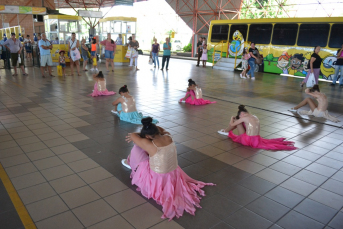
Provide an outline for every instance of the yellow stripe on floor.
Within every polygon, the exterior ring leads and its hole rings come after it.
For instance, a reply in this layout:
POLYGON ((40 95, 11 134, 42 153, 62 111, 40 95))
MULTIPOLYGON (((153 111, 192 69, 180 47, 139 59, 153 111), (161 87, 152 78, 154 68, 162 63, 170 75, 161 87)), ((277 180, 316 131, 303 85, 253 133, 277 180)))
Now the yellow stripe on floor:
POLYGON ((8 195, 9 195, 14 206, 25 228, 26 229, 36 229, 36 227, 26 208, 18 195, 18 194, 6 173, 3 167, 0 162, 0 178, 2 181, 7 191, 8 195))

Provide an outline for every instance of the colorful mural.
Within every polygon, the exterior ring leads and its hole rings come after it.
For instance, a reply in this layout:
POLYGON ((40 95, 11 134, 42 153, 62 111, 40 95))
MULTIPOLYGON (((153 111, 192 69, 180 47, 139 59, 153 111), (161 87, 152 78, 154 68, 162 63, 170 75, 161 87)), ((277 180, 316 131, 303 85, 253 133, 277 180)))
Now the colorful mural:
POLYGON ((237 30, 233 33, 232 42, 230 44, 229 48, 228 52, 229 50, 230 57, 235 57, 235 56, 237 52, 237 56, 241 56, 242 53, 244 48, 244 38, 242 34, 239 30, 237 30))
MULTIPOLYGON (((289 74, 297 76, 306 76, 308 70, 308 64, 311 58, 312 52, 300 53, 295 52, 295 54, 293 50, 289 50, 287 51, 283 51, 280 56, 274 56, 273 53, 268 54, 264 59, 264 72, 278 73, 283 74, 289 74), (289 54, 293 51, 294 54, 289 54)), ((320 52, 319 54, 323 59, 321 66, 321 70, 320 74, 322 79, 332 79, 335 70, 334 67, 334 62, 336 61, 336 57, 331 54, 327 54, 323 57, 320 52)))

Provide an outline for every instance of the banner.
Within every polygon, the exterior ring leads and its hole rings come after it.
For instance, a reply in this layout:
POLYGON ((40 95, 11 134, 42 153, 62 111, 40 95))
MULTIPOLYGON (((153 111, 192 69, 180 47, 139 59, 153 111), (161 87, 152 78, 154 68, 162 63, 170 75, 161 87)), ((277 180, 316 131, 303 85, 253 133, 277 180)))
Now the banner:
POLYGON ((18 14, 19 12, 19 6, 10 6, 6 5, 5 8, 5 12, 3 13, 11 13, 18 14))
POLYGON ((32 14, 32 7, 23 6, 19 6, 19 13, 22 14, 32 14))
POLYGON ((32 7, 32 14, 46 14, 46 8, 42 7, 32 7))
POLYGON ((79 16, 86 17, 97 18, 101 18, 103 17, 102 12, 103 11, 95 11, 83 10, 79 10, 78 12, 79 16))
POLYGON ((0 5, 0 13, 20 14, 41 14, 45 15, 46 13, 46 8, 44 7, 38 7, 20 6, 2 5, 0 5))

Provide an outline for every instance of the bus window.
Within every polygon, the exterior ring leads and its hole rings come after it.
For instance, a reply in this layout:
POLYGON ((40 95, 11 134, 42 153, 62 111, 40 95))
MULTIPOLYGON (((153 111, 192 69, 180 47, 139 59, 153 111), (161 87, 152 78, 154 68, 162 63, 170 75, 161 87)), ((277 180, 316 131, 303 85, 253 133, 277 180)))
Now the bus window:
POLYGON ((275 23, 274 28, 272 43, 274 45, 295 45, 297 35, 298 25, 299 24, 276 24, 275 23))
POLYGON ((231 26, 229 39, 230 43, 233 39, 233 36, 234 32, 238 30, 243 36, 243 39, 246 40, 247 31, 248 27, 248 25, 241 24, 239 25, 232 24, 231 26))
POLYGON ((213 25, 212 27, 211 42, 220 42, 221 40, 225 40, 225 42, 228 38, 229 25, 213 25))
POLYGON ((252 41, 258 44, 268 44, 270 43, 272 28, 272 24, 251 24, 249 30, 249 37, 248 35, 249 41, 252 41))
POLYGON ((343 24, 336 24, 332 25, 330 38, 329 41, 329 47, 332 48, 341 48, 341 46, 343 42, 342 38, 343 36, 343 24))
POLYGON ((326 47, 330 26, 329 24, 302 24, 301 23, 299 32, 297 45, 300 46, 308 46, 312 47, 317 46, 326 47))

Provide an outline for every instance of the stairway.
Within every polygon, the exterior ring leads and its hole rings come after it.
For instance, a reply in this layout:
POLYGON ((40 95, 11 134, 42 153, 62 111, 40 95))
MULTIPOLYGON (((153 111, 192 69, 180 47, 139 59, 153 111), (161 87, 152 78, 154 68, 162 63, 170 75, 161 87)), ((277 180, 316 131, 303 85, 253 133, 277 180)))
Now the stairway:
MULTIPOLYGON (((223 70, 230 71, 234 71, 235 58, 221 58, 213 67, 213 69, 223 70)), ((237 61, 236 65, 237 65, 242 61, 239 59, 237 59, 237 61)))

